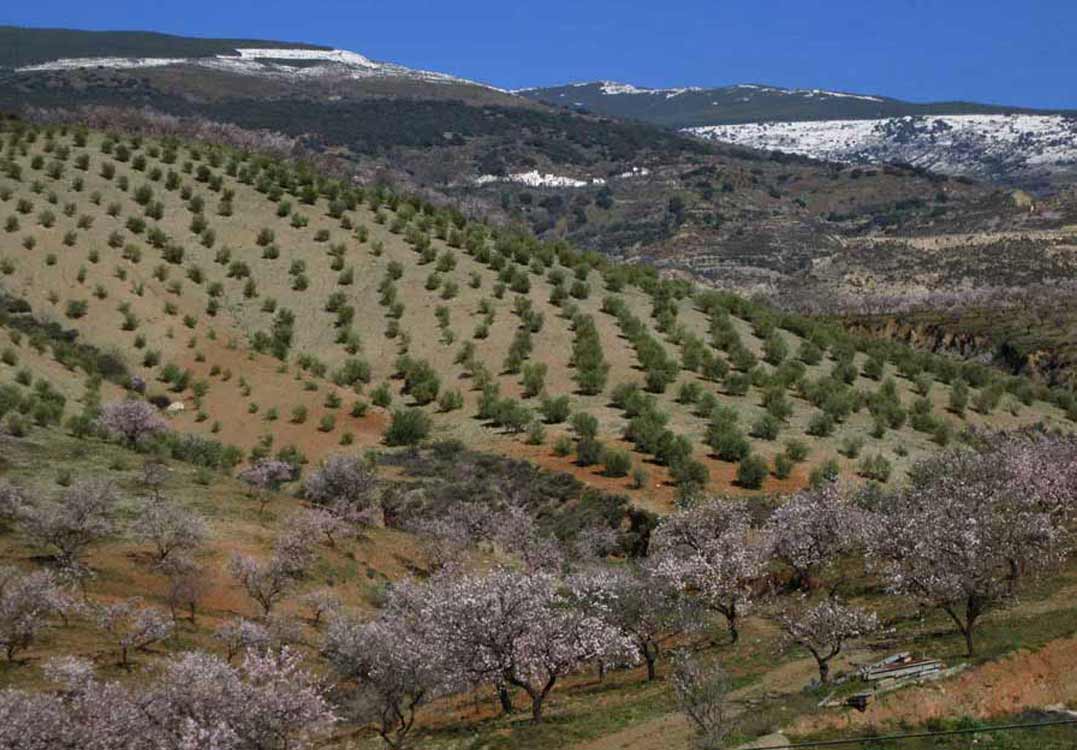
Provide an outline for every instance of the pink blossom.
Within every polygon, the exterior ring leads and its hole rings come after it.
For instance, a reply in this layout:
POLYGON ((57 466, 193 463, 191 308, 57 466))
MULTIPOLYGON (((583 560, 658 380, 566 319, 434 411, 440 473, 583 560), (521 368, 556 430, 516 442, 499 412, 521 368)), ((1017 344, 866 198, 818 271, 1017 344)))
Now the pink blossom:
POLYGON ((790 609, 778 615, 777 620, 788 642, 797 644, 808 650, 817 662, 821 683, 829 682, 829 662, 840 653, 847 642, 864 637, 880 628, 876 613, 844 605, 830 597, 814 606, 806 609, 790 609))
POLYGON ((726 620, 732 642, 738 639, 738 621, 752 606, 752 582, 763 574, 770 550, 768 536, 752 529, 748 512, 743 502, 719 498, 698 504, 689 509, 675 513, 663 520, 652 536, 650 549, 656 576, 685 592, 696 595, 705 607, 723 616, 726 620))
POLYGON ((140 399, 127 399, 104 404, 97 422, 105 431, 122 438, 129 444, 133 445, 145 437, 169 430, 168 424, 153 405, 140 399))

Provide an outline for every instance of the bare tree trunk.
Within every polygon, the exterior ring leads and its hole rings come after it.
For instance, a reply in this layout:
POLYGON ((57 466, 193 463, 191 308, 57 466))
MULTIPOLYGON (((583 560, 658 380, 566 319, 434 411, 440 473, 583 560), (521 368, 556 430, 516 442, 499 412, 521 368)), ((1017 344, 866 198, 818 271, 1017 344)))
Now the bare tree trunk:
POLYGON ((650 644, 646 641, 642 641, 640 647, 640 652, 645 661, 647 670, 647 680, 652 681, 656 679, 656 662, 659 656, 659 648, 658 643, 650 644))
POLYGON ((511 715, 514 711, 511 694, 506 686, 500 683, 497 687, 497 693, 502 712, 506 715, 511 715))
POLYGON ((817 657, 817 663, 819 668, 820 680, 823 684, 829 684, 829 661, 821 659, 817 657))

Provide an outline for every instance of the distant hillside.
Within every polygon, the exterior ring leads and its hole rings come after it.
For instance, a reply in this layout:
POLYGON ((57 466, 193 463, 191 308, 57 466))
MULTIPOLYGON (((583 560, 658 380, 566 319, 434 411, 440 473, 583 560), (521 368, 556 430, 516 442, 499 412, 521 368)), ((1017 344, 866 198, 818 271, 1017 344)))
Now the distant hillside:
POLYGON ((519 90, 519 94, 545 103, 613 116, 635 119, 678 128, 726 124, 884 118, 935 115, 1048 113, 1043 111, 959 101, 951 102, 913 103, 883 96, 812 89, 794 89, 754 84, 743 84, 714 88, 691 87, 656 89, 606 81, 519 90))
POLYGON ((63 29, 28 28, 0 25, 0 69, 39 65, 62 59, 95 58, 205 58, 221 55, 236 56, 238 48, 292 48, 310 50, 329 50, 327 46, 264 40, 236 39, 203 39, 140 31, 109 31, 99 32, 63 29))
POLYGON ((237 446, 247 454, 319 459, 351 444, 360 449, 405 440, 405 419, 425 435, 536 463, 608 492, 646 498, 650 509, 668 509, 677 486, 782 490, 807 483, 813 468, 832 459, 848 476, 875 472, 861 459, 883 454, 896 475, 969 425, 1048 423, 1066 429, 1073 406, 1065 395, 1002 376, 981 364, 913 354, 903 347, 847 339, 839 329, 680 281, 661 280, 653 268, 615 264, 561 242, 541 242, 522 232, 490 225, 388 190, 320 176, 310 168, 217 145, 8 122, 0 133, 0 330, 0 381, 25 385, 45 376, 72 402, 83 391, 78 368, 121 384, 136 375, 157 404, 184 403, 170 419, 175 429, 237 446), (950 384, 959 374, 972 385, 979 412, 949 412, 950 384), (881 391, 885 375, 914 371, 936 380, 930 390, 905 378, 881 391), (750 481, 738 475, 738 464, 750 453, 766 463, 750 481), (879 428, 880 406, 856 394, 877 392, 895 417, 879 428), (775 458, 795 439, 800 462, 775 458), (917 422, 903 416, 929 390, 932 400, 917 406, 917 422))
MULTIPOLYGON (((523 226, 546 240, 567 240, 614 258, 650 262, 672 274, 690 274, 719 286, 784 300, 818 298, 845 300, 873 287, 863 285, 864 274, 882 274, 887 295, 897 291, 895 274, 877 267, 870 253, 850 253, 859 238, 881 234, 974 232, 990 226, 1014 230, 1059 226, 1061 213, 1034 214, 988 185, 941 176, 929 170, 944 163, 907 156, 905 165, 859 166, 860 155, 795 148, 761 138, 724 135, 714 142, 657 124, 551 106, 532 98, 439 73, 371 60, 356 52, 282 42, 187 39, 157 34, 8 30, 18 41, 19 66, 0 68, 0 109, 41 119, 40 108, 69 110, 104 105, 125 113, 146 108, 193 121, 211 121, 280 134, 295 153, 333 155, 353 177, 368 183, 391 183, 440 205, 451 204, 495 224, 523 226)), ((981 166, 999 167, 974 174, 1006 178, 1011 162, 976 144, 962 152, 957 176, 981 166)), ((802 92, 783 99, 877 108, 877 97, 802 92)), ((974 253, 960 260, 961 273, 994 286, 997 263, 981 262, 974 253)), ((934 294, 951 274, 924 273, 916 289, 934 294)), ((122 129, 131 122, 116 114, 94 117, 100 127, 122 129)), ((646 97, 677 104, 698 93, 671 91, 646 97)), ((1020 257, 1027 267, 1037 269, 1047 245, 1020 257)), ((889 161, 901 156, 865 152, 863 161, 889 161)), ((930 255, 923 266, 932 270, 939 262, 930 255)), ((936 132, 937 150, 946 147, 936 132)))
POLYGON ((558 106, 677 128, 710 140, 852 164, 905 163, 949 175, 969 177, 1046 192, 1073 181, 1077 157, 1074 136, 1077 131, 1077 112, 1037 110, 967 102, 914 103, 881 96, 811 89, 794 89, 748 84, 709 89, 693 88, 651 89, 606 81, 519 91, 522 96, 558 106))

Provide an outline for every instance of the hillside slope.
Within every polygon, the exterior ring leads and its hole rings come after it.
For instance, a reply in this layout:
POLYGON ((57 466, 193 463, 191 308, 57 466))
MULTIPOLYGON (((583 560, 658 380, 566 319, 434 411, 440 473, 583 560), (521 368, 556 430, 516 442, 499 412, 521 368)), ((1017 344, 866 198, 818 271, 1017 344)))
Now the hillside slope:
MULTIPOLYGON (((560 244, 547 244, 377 189, 352 188, 287 164, 214 146, 105 136, 75 128, 37 131, 13 122, 7 131, 0 204, 4 218, 0 284, 10 298, 8 323, 34 333, 30 320, 52 321, 122 362, 168 401, 187 402, 175 426, 261 453, 298 449, 312 461, 341 445, 376 446, 395 418, 389 407, 419 407, 433 419, 433 434, 572 473, 597 487, 668 505, 676 485, 777 489, 805 483, 812 467, 834 460, 845 473, 872 473, 864 457, 879 457, 896 471, 970 425, 1067 424, 1063 396, 997 377, 985 368, 847 340, 834 330, 726 295, 698 292, 686 283, 657 281, 652 271, 609 264, 560 244), (980 411, 948 410, 958 378, 973 387, 968 400, 980 411), (737 477, 738 464, 760 460, 777 476, 737 477), (590 415, 584 422, 568 422, 577 411, 590 415)), ((36 337, 13 337, 4 378, 17 377, 36 337)))

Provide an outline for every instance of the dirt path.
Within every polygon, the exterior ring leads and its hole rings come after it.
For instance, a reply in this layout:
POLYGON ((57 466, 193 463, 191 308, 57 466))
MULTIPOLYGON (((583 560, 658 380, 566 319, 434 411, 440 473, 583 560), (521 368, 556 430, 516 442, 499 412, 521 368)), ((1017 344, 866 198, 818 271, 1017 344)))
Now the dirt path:
POLYGON ((1009 715, 1054 704, 1077 705, 1077 637, 1055 640, 1036 652, 1019 651, 1004 658, 972 669, 951 680, 911 688, 886 695, 863 713, 850 711, 803 718, 793 725, 793 732, 802 733, 831 728, 858 729, 905 722, 919 724, 934 718, 965 716, 984 718, 1009 715))
MULTIPOLYGON (((916 725, 932 719, 959 716, 989 718, 1009 715, 1056 704, 1077 708, 1077 636, 1053 641, 1036 652, 1019 651, 997 661, 982 665, 943 682, 913 687, 885 695, 865 712, 836 711, 802 717, 788 728, 792 733, 805 734, 830 729, 864 730, 868 728, 905 723, 916 725)), ((653 748, 686 748, 691 736, 691 727, 683 716, 672 712, 598 739, 577 745, 575 750, 649 750, 653 748)), ((781 666, 756 683, 732 694, 735 715, 745 710, 743 702, 766 694, 789 694, 798 690, 813 677, 814 665, 810 660, 799 660, 781 666)), ((844 663, 863 659, 867 652, 849 655, 844 663)))
MULTIPOLYGON (((575 746, 575 750, 650 750, 654 748, 673 749, 687 748, 692 734, 692 729, 685 717, 678 713, 670 713, 626 728, 620 731, 575 746)), ((749 700, 757 700, 765 694, 790 694, 801 690, 816 674, 816 664, 810 659, 800 659, 784 664, 763 676, 760 680, 730 694, 734 716, 748 710, 744 703, 749 700)), ((850 663, 864 660, 868 652, 858 651, 847 654, 836 663, 837 671, 846 668, 850 663)))
POLYGON ((1070 241, 1073 235, 1074 227, 1065 227, 1059 230, 1042 230, 983 232, 960 234, 946 234, 923 236, 865 237, 842 241, 843 247, 848 247, 890 244, 906 244, 915 249, 928 251, 979 245, 1002 241, 1029 240, 1055 241, 1063 243, 1070 241))

